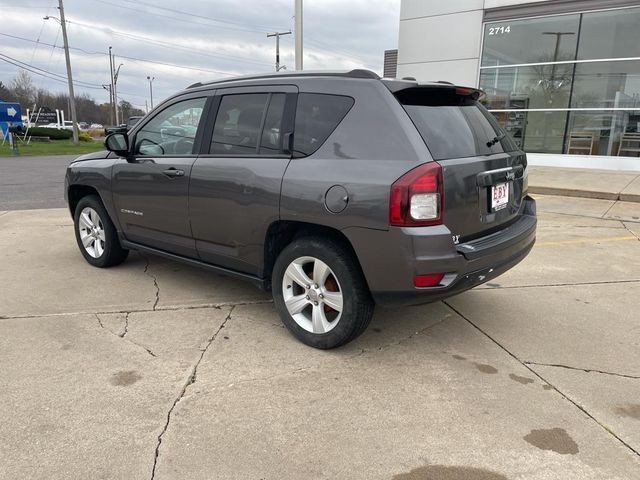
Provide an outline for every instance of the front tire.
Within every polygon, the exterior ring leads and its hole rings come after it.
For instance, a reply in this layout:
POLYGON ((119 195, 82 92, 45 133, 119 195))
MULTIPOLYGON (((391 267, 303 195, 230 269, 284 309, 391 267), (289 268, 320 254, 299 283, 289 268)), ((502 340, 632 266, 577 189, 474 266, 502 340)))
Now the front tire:
POLYGON ((317 237, 305 237, 296 239, 282 251, 275 263, 272 276, 272 290, 275 306, 285 326, 300 341, 315 348, 330 349, 343 345, 353 340, 363 332, 371 321, 374 305, 359 265, 352 252, 341 243, 336 241, 317 237))
POLYGON ((102 268, 118 265, 128 257, 128 250, 123 249, 120 244, 115 227, 110 218, 99 197, 95 195, 90 195, 82 198, 76 206, 74 217, 74 224, 75 234, 78 246, 86 261, 94 266, 102 268))

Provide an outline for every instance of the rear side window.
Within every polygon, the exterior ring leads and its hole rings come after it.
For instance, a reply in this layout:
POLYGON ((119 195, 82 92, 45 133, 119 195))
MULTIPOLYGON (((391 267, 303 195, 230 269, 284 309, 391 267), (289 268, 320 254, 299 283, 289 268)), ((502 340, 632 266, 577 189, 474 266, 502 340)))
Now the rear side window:
POLYGON ((324 94, 300 93, 298 99, 295 121, 294 146, 294 154, 298 157, 310 155, 319 149, 343 119, 354 104, 353 97, 324 94))
POLYGON ((416 88, 398 92, 396 96, 412 120, 435 160, 488 155, 518 150, 513 141, 499 125, 495 119, 478 101, 466 96, 456 95, 455 89, 439 88, 416 88))
POLYGON ((281 153, 281 130, 285 101, 285 93, 260 93, 256 94, 241 94, 227 95, 222 97, 214 126, 210 153, 216 154, 252 156, 261 155, 272 155, 281 153))

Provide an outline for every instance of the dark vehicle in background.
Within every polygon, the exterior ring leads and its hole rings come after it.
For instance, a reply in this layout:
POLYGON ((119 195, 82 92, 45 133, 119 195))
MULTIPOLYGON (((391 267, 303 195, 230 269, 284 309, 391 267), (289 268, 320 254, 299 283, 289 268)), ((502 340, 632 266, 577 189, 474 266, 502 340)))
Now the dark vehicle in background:
POLYGON ((144 116, 130 116, 126 124, 127 130, 129 130, 139 122, 143 117, 144 116))
POLYGON ((116 126, 111 126, 105 127, 105 136, 113 133, 121 133, 126 132, 138 123, 144 116, 130 116, 127 122, 116 126))
POLYGON ((272 293, 277 310, 289 331, 304 343, 319 348, 333 348, 356 338, 368 326, 375 304, 399 306, 425 303, 457 294, 496 277, 524 259, 534 244, 536 228, 535 202, 527 194, 527 158, 478 101, 479 91, 442 82, 427 83, 382 79, 367 70, 338 73, 299 72, 240 78, 194 85, 165 101, 128 132, 112 133, 105 142, 109 151, 80 156, 66 171, 66 194, 80 251, 89 263, 100 268, 124 262, 130 249, 151 253, 248 280, 272 293))

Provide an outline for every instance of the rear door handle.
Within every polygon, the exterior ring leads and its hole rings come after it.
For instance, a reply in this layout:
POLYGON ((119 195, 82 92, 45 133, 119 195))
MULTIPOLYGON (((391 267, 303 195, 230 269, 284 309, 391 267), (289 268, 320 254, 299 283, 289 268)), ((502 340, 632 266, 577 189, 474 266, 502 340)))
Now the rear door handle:
POLYGON ((185 174, 184 170, 178 169, 174 168, 176 167, 172 167, 162 172, 163 174, 169 177, 181 177, 185 175, 185 174))

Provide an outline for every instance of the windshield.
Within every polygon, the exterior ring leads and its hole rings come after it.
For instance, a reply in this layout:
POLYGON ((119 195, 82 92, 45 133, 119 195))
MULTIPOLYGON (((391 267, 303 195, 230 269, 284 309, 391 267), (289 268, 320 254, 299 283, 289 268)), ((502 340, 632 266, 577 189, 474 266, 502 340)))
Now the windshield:
POLYGON ((469 97, 457 95, 454 89, 434 88, 417 88, 398 92, 396 96, 407 112, 429 149, 434 159, 438 160, 476 156, 482 156, 514 151, 518 149, 515 143, 499 125, 493 116, 476 100, 469 97))

